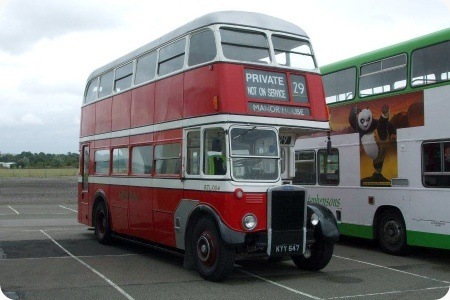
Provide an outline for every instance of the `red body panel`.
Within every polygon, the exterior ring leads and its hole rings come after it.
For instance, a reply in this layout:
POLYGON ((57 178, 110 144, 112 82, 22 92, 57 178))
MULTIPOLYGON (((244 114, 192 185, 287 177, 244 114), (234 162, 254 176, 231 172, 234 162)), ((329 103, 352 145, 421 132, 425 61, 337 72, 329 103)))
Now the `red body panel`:
POLYGON ((91 135, 95 134, 95 110, 96 106, 95 104, 91 104, 82 108, 81 114, 81 118, 80 135, 82 137, 91 135))
POLYGON ((111 123, 112 117, 111 113, 112 105, 112 98, 109 98, 95 103, 96 108, 95 111, 95 134, 100 134, 102 133, 111 132, 111 123))
POLYGON ((155 89, 155 84, 153 83, 132 90, 131 111, 131 126, 132 128, 146 125, 150 125, 154 123, 155 89))
POLYGON ((308 74, 307 81, 308 93, 310 96, 310 104, 312 115, 313 120, 328 122, 329 118, 328 111, 326 103, 323 99, 325 99, 325 93, 323 87, 322 77, 318 74, 308 74))
POLYGON ((131 113, 131 105, 132 93, 133 92, 129 91, 124 93, 119 94, 113 97, 112 106, 112 114, 111 112, 112 120, 112 131, 115 131, 130 128, 131 122, 130 123, 131 113))
POLYGON ((219 73, 220 65, 212 65, 210 66, 204 66, 185 73, 184 82, 184 109, 183 114, 185 118, 215 114, 217 112, 214 107, 212 102, 215 96, 219 96, 219 89, 221 82, 219 85, 219 73))
POLYGON ((153 204, 152 189, 145 187, 139 187, 129 186, 129 234, 141 238, 151 240, 155 240, 154 232, 153 227, 154 227, 153 214, 153 204))
POLYGON ((156 82, 155 97, 155 113, 154 117, 155 123, 160 123, 173 120, 177 120, 182 118, 183 106, 183 83, 184 73, 182 73, 156 82))
MULTIPOLYGON (((212 65, 202 67, 166 78, 117 95, 112 98, 100 101, 82 108, 81 137, 123 129, 133 128, 187 118, 223 113, 227 114, 256 115, 275 117, 285 117, 328 122, 328 114, 324 97, 324 93, 321 76, 317 74, 294 72, 290 71, 285 74, 300 74, 305 75, 310 103, 296 103, 291 100, 286 102, 247 98, 244 74, 245 67, 237 64, 216 63, 212 65), (248 101, 260 103, 275 104, 296 107, 306 107, 311 109, 311 116, 273 115, 266 113, 260 113, 250 112, 248 108, 248 101), (217 111, 213 105, 213 100, 216 95, 220 104, 217 111)), ((250 67, 247 68, 274 71, 269 68, 265 69, 250 67)))

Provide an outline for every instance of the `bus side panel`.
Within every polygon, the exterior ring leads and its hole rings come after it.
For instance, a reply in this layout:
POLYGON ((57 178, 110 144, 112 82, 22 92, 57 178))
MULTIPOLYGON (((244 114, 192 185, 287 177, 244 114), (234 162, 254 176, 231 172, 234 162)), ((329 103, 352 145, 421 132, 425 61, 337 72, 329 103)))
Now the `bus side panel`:
POLYGON ((173 120, 177 120, 182 118, 183 108, 183 83, 184 73, 175 75, 156 82, 155 97, 155 123, 159 123, 173 120))
POLYGON ((88 136, 90 135, 94 135, 95 133, 95 108, 96 108, 95 104, 92 104, 81 108, 81 120, 80 133, 80 137, 88 136))
POLYGON ((148 125, 153 124, 154 120, 155 90, 155 84, 151 83, 132 90, 131 116, 131 127, 136 127, 148 125))
MULTIPOLYGON (((237 199, 232 192, 214 192, 207 190, 213 186, 222 188, 219 183, 210 184, 208 183, 204 185, 205 191, 200 191, 188 188, 193 187, 199 183, 186 181, 186 188, 184 192, 184 199, 188 199, 199 200, 201 204, 206 204, 214 209, 219 215, 224 224, 235 231, 243 231, 242 223, 242 219, 246 214, 250 212, 254 213, 258 220, 258 224, 254 231, 262 230, 266 230, 267 226, 266 218, 267 214, 266 206, 267 198, 265 193, 246 193, 245 199, 237 199)), ((226 190, 225 185, 224 186, 223 190, 226 190)))
POLYGON ((132 93, 130 91, 123 93, 119 94, 113 97, 112 108, 112 129, 113 131, 130 128, 131 120, 130 122, 131 114, 131 99, 132 93))
POLYGON ((220 110, 222 113, 226 113, 247 114, 247 101, 243 101, 246 99, 246 93, 244 89, 244 81, 243 68, 241 65, 231 64, 218 64, 217 67, 219 73, 220 91, 220 110))
POLYGON ((181 142, 182 130, 180 127, 179 129, 175 129, 163 131, 156 132, 154 133, 154 137, 155 141, 159 141, 172 140, 178 139, 178 142, 181 142))
POLYGON ((308 74, 307 78, 307 82, 308 92, 312 116, 314 120, 323 121, 328 121, 328 114, 326 104, 323 100, 325 97, 322 80, 320 75, 308 74))
POLYGON ((154 135, 153 133, 150 133, 146 134, 138 135, 134 136, 130 136, 130 144, 133 145, 147 143, 149 143, 153 141, 153 137, 154 135))
MULTIPOLYGON (((129 217, 130 235, 149 240, 155 240, 153 229, 153 200, 152 202, 153 188, 148 187, 129 186, 129 217)), ((144 182, 149 182, 152 180, 149 178, 142 178, 141 181, 144 182)))
MULTIPOLYGON (((112 231, 119 233, 127 233, 128 227, 128 201, 129 189, 128 185, 121 185, 111 184, 110 187, 109 199, 110 205, 109 204, 111 219, 112 217, 112 231)), ((114 181, 114 179, 111 180, 114 181)))
POLYGON ((95 109, 95 124, 96 122, 95 134, 98 134, 107 132, 111 132, 111 114, 112 102, 112 98, 110 98, 95 103, 96 108, 95 109))
POLYGON ((166 186, 169 188, 154 188, 152 196, 153 204, 153 220, 155 241, 169 246, 176 247, 174 227, 174 213, 183 195, 182 184, 179 179, 167 180, 169 179, 154 179, 155 185, 158 186, 166 186))
POLYGON ((213 100, 215 96, 219 96, 219 109, 221 109, 221 98, 219 94, 219 86, 218 69, 221 65, 217 65, 206 66, 186 72, 184 79, 184 107, 183 116, 186 118, 194 116, 209 115, 217 113, 213 105, 213 100))

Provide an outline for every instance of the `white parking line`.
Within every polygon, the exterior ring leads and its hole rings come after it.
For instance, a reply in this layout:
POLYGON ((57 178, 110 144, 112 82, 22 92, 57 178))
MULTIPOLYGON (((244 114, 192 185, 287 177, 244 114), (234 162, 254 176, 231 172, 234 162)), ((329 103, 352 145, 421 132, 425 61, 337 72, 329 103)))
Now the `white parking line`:
MULTIPOLYGON (((417 292, 433 290, 440 289, 446 289, 450 287, 448 286, 444 286, 442 287, 434 287, 419 289, 406 290, 396 291, 383 292, 379 293, 361 294, 358 295, 344 296, 327 298, 327 300, 341 299, 345 299, 363 297, 373 296, 384 295, 394 294, 407 293, 417 292)), ((445 298, 440 298, 443 299, 445 298)))
POLYGON ((380 268, 386 269, 397 272, 413 276, 423 278, 429 280, 435 281, 441 283, 450 284, 450 282, 448 281, 440 280, 421 275, 396 269, 376 264, 358 260, 353 259, 339 256, 335 255, 332 256, 334 257, 360 263, 369 265, 374 266, 380 268))
POLYGON ((62 246, 55 240, 43 230, 39 230, 67 254, 76 260, 91 271, 96 274, 103 279, 109 284, 113 287, 129 300, 133 300, 135 299, 128 294, 122 289, 109 279, 98 271, 77 257, 70 252, 62 246))
POLYGON ((19 212, 10 206, 7 206, 12 210, 18 215, 19 215, 19 212))
POLYGON ((78 211, 64 206, 60 205, 59 206, 59 207, 72 211, 76 213, 78 213, 78 211))
POLYGON ((242 268, 237 268, 237 270, 243 273, 251 276, 261 280, 277 286, 287 290, 294 293, 299 294, 306 297, 313 299, 320 300, 321 298, 308 294, 292 288, 286 286, 273 281, 259 276, 257 275, 241 269, 242 268))
MULTIPOLYGON (((67 256, 52 256, 48 257, 33 257, 13 258, 8 258, 9 261, 24 261, 31 260, 29 261, 38 260, 45 260, 50 259, 54 260, 63 259, 71 259, 71 257, 67 256)), ((103 255, 88 255, 78 256, 78 258, 83 258, 110 257, 122 257, 137 256, 140 254, 115 254, 107 255, 101 254, 103 255)), ((0 260, 2 257, 2 250, 0 247, 0 260)))

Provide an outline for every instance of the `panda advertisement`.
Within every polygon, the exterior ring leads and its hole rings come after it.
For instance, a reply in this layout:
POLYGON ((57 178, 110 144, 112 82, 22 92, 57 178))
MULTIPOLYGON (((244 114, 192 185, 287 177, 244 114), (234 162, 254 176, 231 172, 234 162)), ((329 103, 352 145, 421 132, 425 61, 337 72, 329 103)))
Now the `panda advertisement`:
POLYGON ((411 94, 394 96, 366 102, 352 103, 338 109, 330 108, 330 122, 334 135, 353 133, 359 133, 360 154, 359 158, 360 168, 360 182, 361 186, 391 186, 391 178, 398 178, 397 149, 397 130, 403 128, 415 127, 424 125, 423 91, 411 94))

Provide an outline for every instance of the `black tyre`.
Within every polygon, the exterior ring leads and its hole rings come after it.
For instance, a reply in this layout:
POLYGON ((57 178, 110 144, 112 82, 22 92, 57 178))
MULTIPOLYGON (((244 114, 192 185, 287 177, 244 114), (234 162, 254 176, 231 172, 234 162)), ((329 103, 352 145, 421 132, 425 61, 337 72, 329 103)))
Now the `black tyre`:
POLYGON ((300 269, 311 271, 318 271, 322 269, 327 266, 332 257, 333 252, 334 248, 334 243, 335 242, 331 241, 322 240, 317 242, 311 246, 311 255, 308 259, 303 256, 291 256, 292 260, 296 266, 300 269))
POLYGON ((215 224, 210 218, 204 218, 199 220, 194 229, 193 239, 194 261, 196 268, 202 278, 211 281, 220 281, 229 276, 233 269, 235 258, 235 249, 225 244, 221 239, 215 224))
POLYGON ((112 238, 109 220, 109 216, 107 208, 105 202, 102 201, 95 206, 94 211, 94 221, 93 219, 94 227, 94 231, 96 236, 98 240, 101 244, 107 244, 111 242, 112 238))
POLYGON ((403 217, 400 213, 394 210, 386 210, 381 216, 378 223, 377 228, 377 234, 378 242, 382 250, 387 253, 397 255, 402 255, 406 253, 407 248, 406 233, 406 229, 403 217))

